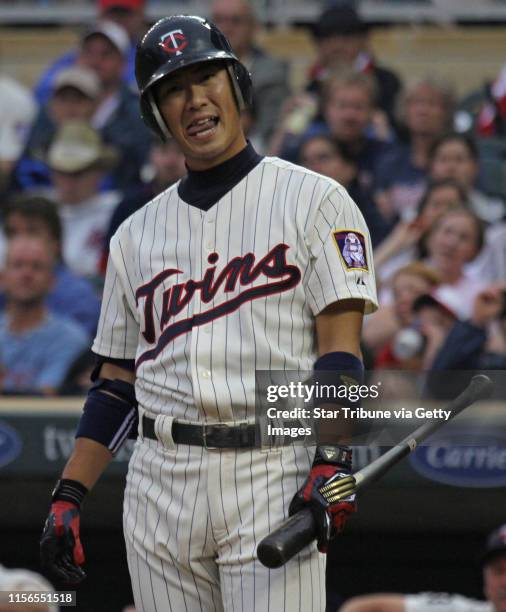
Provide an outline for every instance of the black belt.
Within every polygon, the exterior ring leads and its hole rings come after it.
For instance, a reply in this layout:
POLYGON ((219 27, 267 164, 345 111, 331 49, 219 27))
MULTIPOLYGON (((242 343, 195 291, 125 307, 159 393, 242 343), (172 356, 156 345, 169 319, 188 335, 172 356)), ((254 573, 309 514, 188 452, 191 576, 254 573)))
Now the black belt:
MULTIPOLYGON (((245 423, 232 426, 224 424, 206 424, 200 425, 184 423, 173 421, 172 426, 172 438, 176 444, 194 445, 214 449, 239 448, 248 448, 259 447, 260 434, 257 438, 257 425, 245 423)), ((155 420, 143 414, 142 419, 143 437, 158 441, 155 431, 155 420)), ((282 445, 287 445, 303 438, 294 439, 286 436, 282 440, 282 445)))

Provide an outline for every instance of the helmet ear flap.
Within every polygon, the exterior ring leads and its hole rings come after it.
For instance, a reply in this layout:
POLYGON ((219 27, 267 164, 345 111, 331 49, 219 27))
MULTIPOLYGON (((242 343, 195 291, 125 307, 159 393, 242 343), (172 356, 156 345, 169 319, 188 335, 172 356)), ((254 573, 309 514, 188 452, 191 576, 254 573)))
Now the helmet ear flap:
POLYGON ((141 115, 146 124, 165 142, 170 139, 171 135, 165 122, 160 112, 153 93, 152 89, 149 89, 141 96, 140 101, 141 115))
POLYGON ((231 79, 233 88, 238 104, 239 110, 242 110, 252 105, 252 86, 251 75, 244 65, 236 60, 230 63, 227 70, 231 79))
POLYGON ((234 71, 235 77, 242 95, 243 101, 245 107, 250 107, 252 104, 252 85, 251 74, 243 64, 239 62, 234 62, 234 71))

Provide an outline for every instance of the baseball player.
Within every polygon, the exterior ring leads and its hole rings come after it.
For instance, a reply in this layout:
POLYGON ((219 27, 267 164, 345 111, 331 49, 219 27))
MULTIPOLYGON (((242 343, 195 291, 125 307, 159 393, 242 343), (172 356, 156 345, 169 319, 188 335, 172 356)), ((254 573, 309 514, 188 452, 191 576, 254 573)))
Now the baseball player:
POLYGON ((136 71, 144 120, 161 138, 175 138, 184 153, 189 174, 125 221, 112 238, 99 327, 93 348, 99 360, 76 435, 75 449, 56 488, 41 542, 42 561, 60 580, 80 582, 84 556, 79 537, 80 506, 84 498, 132 428, 138 413, 138 437, 129 467, 124 503, 124 530, 136 608, 140 611, 263 611, 270 609, 321 611, 325 608, 324 550, 355 507, 350 450, 329 437, 317 448, 284 443, 259 448, 255 422, 255 370, 330 370, 362 373, 359 342, 363 314, 377 307, 368 230, 358 209, 339 183, 276 158, 261 158, 244 138, 239 115, 251 99, 251 76, 236 58, 226 38, 212 23, 195 16, 176 16, 159 20, 146 34, 138 46, 136 71), (318 542, 279 570, 267 570, 256 558, 257 543, 289 515, 308 503, 318 523, 318 542), (343 260, 344 238, 352 231, 364 252, 360 269, 343 260), (331 491, 347 482, 349 497, 337 502, 331 491))

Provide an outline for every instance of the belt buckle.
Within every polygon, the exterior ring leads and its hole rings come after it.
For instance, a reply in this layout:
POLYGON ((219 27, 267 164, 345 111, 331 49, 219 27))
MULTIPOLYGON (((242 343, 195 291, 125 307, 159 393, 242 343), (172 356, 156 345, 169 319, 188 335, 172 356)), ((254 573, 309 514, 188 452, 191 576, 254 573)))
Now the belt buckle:
POLYGON ((214 424, 205 424, 203 427, 203 443, 204 447, 208 450, 217 450, 221 448, 217 446, 211 446, 207 443, 208 429, 227 429, 231 427, 231 425, 224 423, 218 423, 214 424))
POLYGON ((217 450, 225 448, 241 448, 241 445, 233 446, 226 445, 222 446, 212 446, 207 443, 208 430, 224 430, 238 428, 240 431, 239 437, 242 442, 248 435, 247 433, 250 422, 246 420, 238 422, 230 423, 221 423, 207 424, 203 426, 203 445, 208 450, 217 450))

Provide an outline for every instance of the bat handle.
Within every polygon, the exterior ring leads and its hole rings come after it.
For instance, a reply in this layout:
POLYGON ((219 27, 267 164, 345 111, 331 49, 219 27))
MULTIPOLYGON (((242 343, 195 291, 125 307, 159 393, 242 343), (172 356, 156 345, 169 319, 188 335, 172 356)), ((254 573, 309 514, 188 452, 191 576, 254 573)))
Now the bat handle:
POLYGON ((316 537, 316 532, 314 519, 310 508, 303 508, 286 521, 276 530, 263 539, 259 545, 257 551, 258 558, 263 565, 269 568, 279 568, 313 541, 316 537), (292 537, 295 532, 297 537, 292 537), (289 533, 291 537, 287 537, 289 533))

